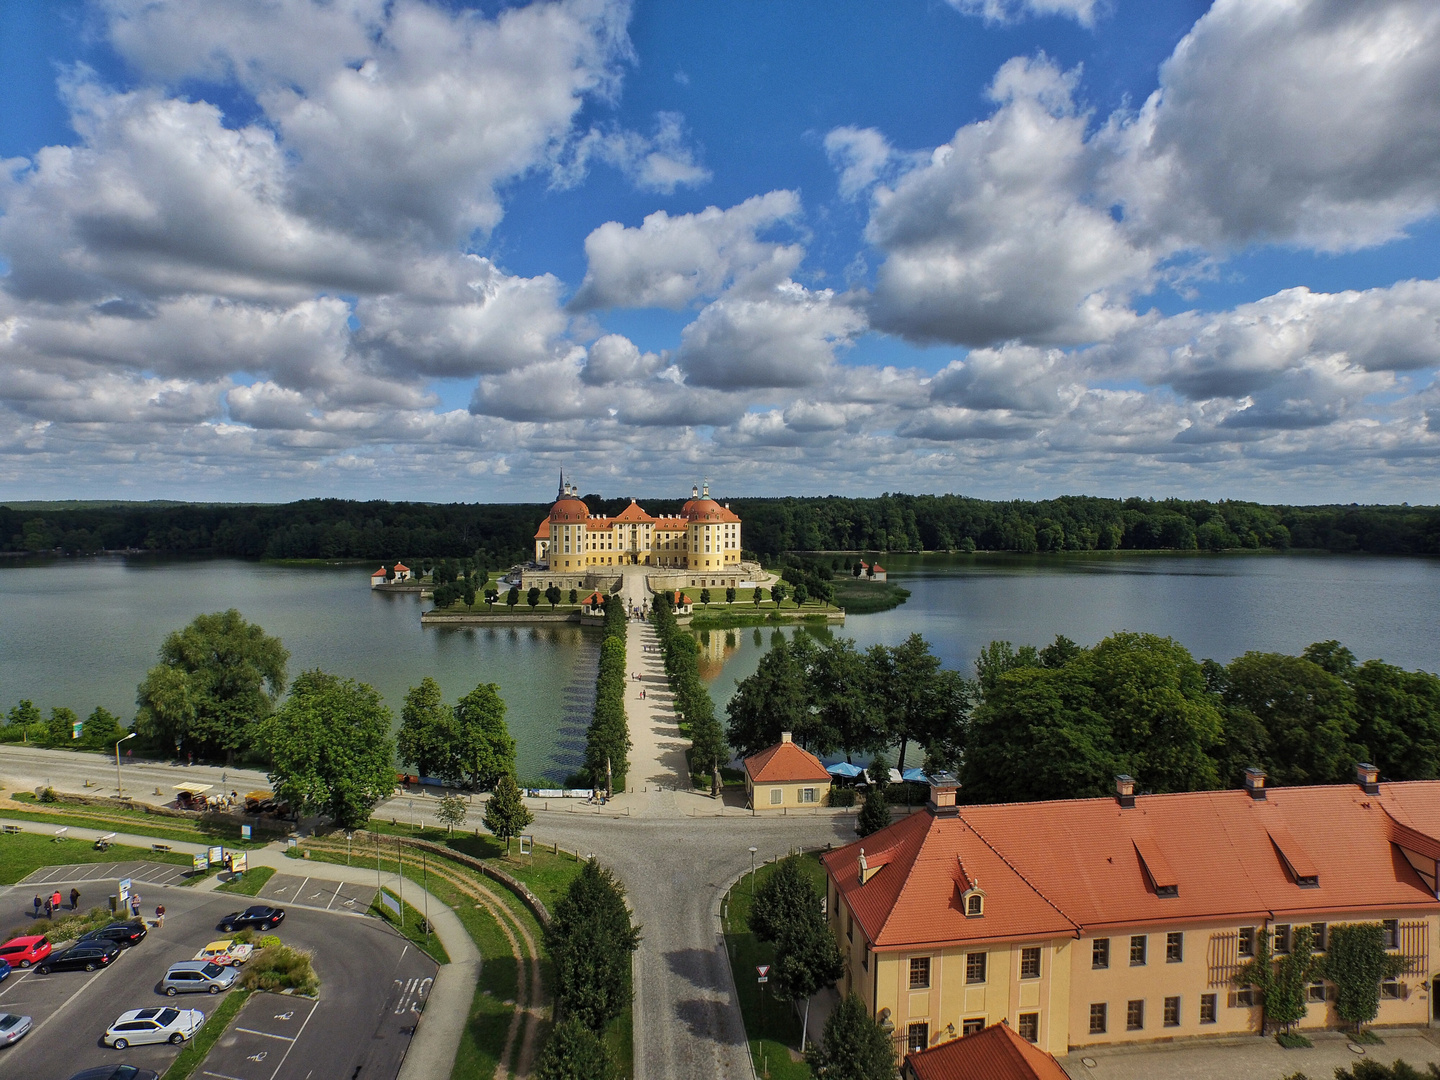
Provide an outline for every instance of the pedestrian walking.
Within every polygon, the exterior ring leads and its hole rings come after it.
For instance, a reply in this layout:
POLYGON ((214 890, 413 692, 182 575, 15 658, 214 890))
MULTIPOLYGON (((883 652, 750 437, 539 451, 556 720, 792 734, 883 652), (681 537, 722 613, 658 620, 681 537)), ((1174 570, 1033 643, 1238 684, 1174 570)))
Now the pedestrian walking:
POLYGON ((51 902, 48 898, 45 901, 44 908, 46 917, 53 919, 53 910, 51 902))
POLYGON ((157 927, 164 927, 165 908, 163 904, 158 904, 155 909, 157 927))
POLYGON ((72 887, 70 894, 71 910, 73 911, 78 909, 78 902, 81 894, 77 888, 72 887))
POLYGON ((43 902, 39 894, 36 894, 33 899, 34 911, 34 917, 38 919, 39 917, 43 902))
POLYGON ((62 897, 60 892, 58 889, 52 895, 51 900, 53 909, 58 911, 62 905, 62 897))

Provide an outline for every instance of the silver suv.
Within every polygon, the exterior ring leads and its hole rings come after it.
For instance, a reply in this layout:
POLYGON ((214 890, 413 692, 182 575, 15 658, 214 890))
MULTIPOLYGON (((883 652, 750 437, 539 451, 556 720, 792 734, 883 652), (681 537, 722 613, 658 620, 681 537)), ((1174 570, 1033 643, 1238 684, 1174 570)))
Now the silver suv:
POLYGON ((235 983, 239 973, 235 968, 223 966, 212 961, 183 961, 172 964, 161 981, 160 989, 171 997, 178 993, 203 992, 214 994, 230 989, 235 983))

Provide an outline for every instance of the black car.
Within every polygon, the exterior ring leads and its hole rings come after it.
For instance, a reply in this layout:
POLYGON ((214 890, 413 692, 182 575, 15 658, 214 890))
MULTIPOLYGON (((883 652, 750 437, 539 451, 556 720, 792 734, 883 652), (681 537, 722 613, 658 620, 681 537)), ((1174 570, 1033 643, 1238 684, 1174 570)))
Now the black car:
POLYGON ((37 971, 43 975, 52 971, 73 970, 93 971, 108 965, 120 954, 120 946, 110 941, 97 941, 93 942, 78 942, 67 949, 53 953, 37 966, 37 971))
POLYGON ((240 912, 232 913, 221 920, 218 925, 220 930, 227 933, 246 928, 266 930, 278 924, 285 916, 285 909, 261 905, 257 905, 240 912))
POLYGON ((129 1065, 109 1065, 88 1069, 74 1075, 70 1080, 160 1080, 159 1074, 153 1071, 129 1065))
POLYGON ((123 948, 133 947, 147 936, 148 930, 143 920, 132 920, 112 923, 102 928, 88 932, 79 939, 79 943, 95 942, 107 940, 112 941, 123 948))

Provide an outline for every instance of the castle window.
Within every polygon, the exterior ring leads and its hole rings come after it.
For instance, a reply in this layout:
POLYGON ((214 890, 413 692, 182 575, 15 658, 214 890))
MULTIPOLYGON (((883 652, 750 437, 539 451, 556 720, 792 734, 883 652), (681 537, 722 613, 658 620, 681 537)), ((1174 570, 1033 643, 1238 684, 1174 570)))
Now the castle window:
POLYGON ((1109 950, 1110 940, 1106 938, 1097 938, 1092 943, 1092 969, 1109 969, 1109 950))
POLYGON ((1041 951, 1039 947, 1028 947, 1021 950, 1020 979, 1039 979, 1041 974, 1041 951))

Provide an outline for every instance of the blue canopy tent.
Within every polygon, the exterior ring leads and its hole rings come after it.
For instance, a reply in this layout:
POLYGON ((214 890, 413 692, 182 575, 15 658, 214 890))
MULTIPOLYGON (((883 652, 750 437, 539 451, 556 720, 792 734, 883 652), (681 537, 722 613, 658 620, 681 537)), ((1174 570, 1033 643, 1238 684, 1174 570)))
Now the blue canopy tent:
POLYGON ((928 783, 928 777, 922 768, 914 767, 904 770, 903 777, 904 781, 909 782, 924 784, 928 783))
POLYGON ((842 762, 828 766, 826 771, 832 776, 852 779, 861 775, 865 771, 860 767, 847 762, 842 762))

